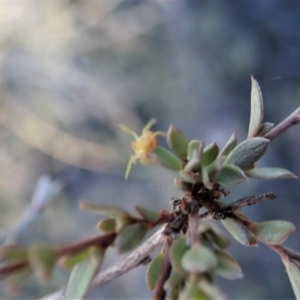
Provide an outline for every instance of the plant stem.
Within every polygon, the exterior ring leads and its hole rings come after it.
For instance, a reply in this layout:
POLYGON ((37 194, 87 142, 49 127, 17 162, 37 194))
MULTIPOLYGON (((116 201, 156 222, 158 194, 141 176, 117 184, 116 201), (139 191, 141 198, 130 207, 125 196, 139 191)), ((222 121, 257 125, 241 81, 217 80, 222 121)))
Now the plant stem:
POLYGON ((299 107, 291 114, 285 119, 276 126, 271 130, 264 135, 264 137, 270 140, 272 140, 276 137, 280 135, 292 126, 300 123, 300 107, 299 107))
POLYGON ((106 248, 111 245, 114 241, 116 234, 114 233, 110 233, 112 234, 109 234, 98 236, 79 242, 56 249, 58 257, 59 256, 70 255, 75 254, 84 250, 92 246, 96 246, 104 248, 106 248))
POLYGON ((3 278, 12 274, 27 267, 28 265, 28 261, 26 260, 24 260, 19 262, 7 265, 5 265, 0 268, 0 278, 3 278))
POLYGON ((164 250, 164 258, 161 270, 156 283, 154 290, 154 294, 153 299, 158 300, 164 300, 166 295, 166 292, 164 288, 164 285, 170 275, 172 270, 172 266, 170 260, 169 254, 169 250, 171 243, 171 239, 167 239, 165 243, 164 250))
POLYGON ((274 245, 266 244, 267 246, 276 252, 282 257, 289 257, 289 258, 294 260, 298 262, 300 262, 300 253, 296 252, 296 251, 289 248, 283 245, 274 245))
MULTIPOLYGON (((93 287, 101 286, 107 283, 124 274, 139 265, 142 260, 155 250, 159 245, 163 245, 166 237, 162 234, 165 229, 165 225, 158 230, 149 238, 126 258, 105 270, 96 275, 90 288, 95 288, 93 287)), ((64 289, 61 289, 40 299, 41 300, 65 300, 64 289)))
POLYGON ((162 234, 166 226, 164 226, 161 228, 140 246, 127 257, 118 263, 110 267, 104 271, 99 273, 95 278, 91 286, 92 287, 101 286, 124 274, 125 273, 139 265, 142 260, 151 253, 154 249, 163 244, 165 240, 165 236, 162 234))

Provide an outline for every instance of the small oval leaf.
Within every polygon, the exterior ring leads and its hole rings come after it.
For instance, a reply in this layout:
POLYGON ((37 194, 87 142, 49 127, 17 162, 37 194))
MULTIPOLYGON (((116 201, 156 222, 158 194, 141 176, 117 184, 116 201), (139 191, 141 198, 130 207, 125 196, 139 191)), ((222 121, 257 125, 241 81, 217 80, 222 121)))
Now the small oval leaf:
POLYGON ((252 82, 251 89, 251 105, 250 120, 248 134, 248 138, 255 137, 258 132, 260 128, 262 123, 264 110, 263 105, 263 100, 261 90, 258 83, 254 78, 255 77, 251 76, 251 84, 252 82))
POLYGON ((147 208, 140 206, 136 206, 135 208, 140 215, 146 220, 152 223, 153 223, 157 222, 160 218, 160 214, 147 208))
POLYGON ((207 296, 205 295, 203 291, 202 292, 198 286, 197 278, 190 276, 193 278, 189 278, 189 279, 186 283, 183 290, 180 292, 178 300, 188 300, 186 299, 193 300, 207 300, 207 296))
POLYGON ((225 164, 231 164, 236 166, 243 170, 250 169, 254 167, 254 163, 262 157, 266 150, 269 143, 268 139, 261 137, 253 137, 255 138, 250 138, 242 142, 232 150, 225 160, 225 164))
POLYGON ((28 257, 30 265, 34 271, 35 273, 42 282, 47 282, 50 278, 56 262, 57 257, 57 253, 56 252, 52 247, 44 245, 36 245, 29 249, 29 252, 28 257))
POLYGON ((242 270, 237 262, 232 256, 225 252, 220 250, 216 250, 215 253, 217 257, 218 261, 218 264, 216 269, 216 273, 221 276, 225 278, 233 280, 236 279, 242 278, 243 276, 242 270))
POLYGON ((197 245, 195 246, 194 246, 186 252, 182 258, 182 265, 185 270, 192 273, 197 272, 203 272, 211 270, 217 266, 217 259, 213 251, 208 248, 201 245, 197 245))
POLYGON ((295 231, 295 227, 291 222, 279 220, 273 220, 275 221, 270 221, 258 223, 254 223, 254 225, 251 229, 252 233, 255 235, 257 239, 265 243, 273 245, 282 244, 291 233, 295 231))
POLYGON ((234 165, 224 165, 220 171, 217 175, 213 177, 214 181, 215 181, 221 185, 228 186, 230 186, 238 184, 247 179, 246 175, 244 173, 241 169, 234 165))
POLYGON ((80 209, 87 211, 110 217, 111 218, 115 219, 116 226, 116 231, 120 231, 122 229, 128 224, 130 223, 133 218, 131 216, 128 212, 120 208, 113 206, 105 205, 101 204, 97 204, 86 202, 81 202, 80 205, 80 209))
POLYGON ((286 257, 282 257, 283 262, 286 268, 287 273, 295 295, 297 300, 300 300, 300 266, 292 261, 286 257))
POLYGON ((185 273, 181 263, 181 260, 183 256, 189 248, 187 245, 186 238, 182 237, 177 238, 172 244, 170 248, 170 260, 175 271, 179 273, 185 273))
POLYGON ((207 297, 204 299, 215 300, 225 300, 227 299, 219 289, 217 285, 216 287, 216 284, 210 281, 203 278, 198 282, 198 286, 202 292, 204 292, 207 297))
POLYGON ((255 168, 248 170, 245 171, 245 173, 248 177, 256 179, 274 179, 293 178, 297 178, 297 176, 291 172, 285 169, 279 168, 264 167, 260 168, 255 167, 255 168))
POLYGON ((155 148, 152 153, 156 156, 156 158, 160 164, 170 169, 175 170, 182 170, 183 166, 181 160, 175 155, 170 151, 162 147, 159 146, 155 148))
POLYGON ((92 203, 86 202, 81 202, 80 205, 80 209, 86 211, 92 212, 98 214, 111 217, 112 218, 125 218, 130 217, 130 214, 126 211, 120 208, 114 206, 99 204, 92 203))
POLYGON ((217 157, 219 152, 219 148, 217 144, 215 143, 213 143, 204 148, 202 157, 201 162, 201 163, 203 167, 207 166, 213 162, 217 157))
POLYGON ((105 250, 93 247, 89 249, 89 257, 85 260, 75 266, 72 271, 67 285, 66 292, 66 299, 69 300, 75 300, 73 299, 79 300, 84 299, 85 296, 94 277, 100 266, 104 256, 105 250))
POLYGON ((197 171, 196 172, 201 170, 201 166, 203 151, 204 145, 203 141, 194 140, 190 142, 188 149, 188 161, 184 168, 184 170, 189 172, 193 171, 197 171))
POLYGON ((199 158, 199 161, 201 161, 201 157, 203 152, 203 141, 197 140, 191 140, 188 145, 188 147, 187 160, 189 161, 193 158, 199 158))
POLYGON ((206 232, 207 237, 217 246, 222 249, 225 249, 229 247, 230 245, 230 241, 225 237, 221 234, 215 230, 213 229, 211 229, 206 232))
POLYGON ((218 155, 219 157, 222 156, 228 156, 231 151, 235 148, 237 144, 237 140, 236 133, 234 132, 229 139, 222 149, 218 155))
POLYGON ((251 246, 256 244, 255 240, 250 232, 247 228, 242 222, 235 218, 229 217, 228 217, 220 221, 227 230, 237 241, 246 246, 251 246))
POLYGON ((152 260, 148 267, 146 277, 147 284, 149 288, 149 289, 153 290, 155 286, 163 264, 164 257, 162 253, 160 253, 152 260))
POLYGON ((213 162, 208 166, 206 168, 209 175, 209 177, 211 177, 215 176, 219 173, 223 166, 226 159, 226 156, 222 155, 223 156, 218 156, 214 162, 213 162))
POLYGON ((148 230, 147 224, 138 222, 127 226, 119 233, 115 241, 115 245, 121 253, 124 252, 128 251, 134 248, 139 244, 146 234, 148 230))
POLYGON ((168 145, 173 152, 179 157, 182 158, 186 158, 187 155, 188 141, 186 137, 182 131, 176 128, 172 125, 171 125, 167 133, 167 141, 168 145))
POLYGON ((96 226, 96 228, 104 232, 105 233, 111 233, 116 232, 116 220, 112 218, 108 218, 108 219, 101 220, 96 226))
POLYGON ((274 123, 266 122, 264 123, 262 123, 259 130, 257 134, 257 136, 263 136, 269 132, 274 126, 275 125, 274 123))
POLYGON ((89 254, 89 251, 82 251, 82 252, 72 255, 65 255, 60 258, 58 263, 63 267, 67 268, 71 268, 78 264, 84 260, 88 258, 89 254))
POLYGON ((164 288, 167 289, 174 288, 179 286, 183 286, 185 280, 184 275, 174 272, 173 272, 167 280, 164 285, 164 288))

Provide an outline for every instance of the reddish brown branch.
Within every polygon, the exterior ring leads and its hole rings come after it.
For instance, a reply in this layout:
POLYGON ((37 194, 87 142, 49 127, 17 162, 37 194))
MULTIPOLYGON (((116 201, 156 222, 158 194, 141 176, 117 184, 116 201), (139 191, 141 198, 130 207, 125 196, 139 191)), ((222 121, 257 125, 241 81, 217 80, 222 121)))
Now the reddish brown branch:
POLYGON ((0 267, 0 278, 3 278, 10 275, 27 267, 28 265, 28 261, 26 260, 24 260, 19 262, 7 265, 0 267))
POLYGON ((164 251, 164 258, 161 270, 154 289, 154 294, 152 299, 159 300, 164 300, 166 295, 166 292, 164 288, 164 285, 170 275, 172 270, 172 266, 170 260, 169 254, 169 250, 171 243, 171 239, 169 239, 165 242, 164 251))
POLYGON ((114 233, 110 233, 112 234, 108 234, 95 237, 89 239, 84 241, 79 242, 63 247, 57 249, 57 255, 59 256, 76 254, 92 246, 103 247, 101 248, 106 248, 111 245, 114 241, 116 234, 114 233))
POLYGON ((276 126, 274 128, 264 135, 264 137, 270 140, 272 140, 276 137, 280 135, 288 129, 293 126, 300 123, 300 107, 297 109, 290 115, 276 126))
POLYGON ((289 248, 283 245, 272 245, 266 244, 266 245, 277 253, 282 257, 287 257, 294 260, 298 262, 300 262, 300 253, 296 252, 296 251, 289 248))

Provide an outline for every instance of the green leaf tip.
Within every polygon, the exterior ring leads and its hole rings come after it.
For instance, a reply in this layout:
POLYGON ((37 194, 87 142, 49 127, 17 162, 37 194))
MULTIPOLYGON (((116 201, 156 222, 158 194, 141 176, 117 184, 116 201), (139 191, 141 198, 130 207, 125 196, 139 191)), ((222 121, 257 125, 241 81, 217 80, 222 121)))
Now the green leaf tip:
POLYGON ((173 152, 180 158, 186 158, 187 154, 188 145, 188 141, 186 137, 182 131, 176 128, 172 125, 171 125, 167 133, 167 141, 168 145, 173 152))
POLYGON ((149 288, 150 290, 154 289, 156 283, 160 273, 162 266, 164 258, 164 257, 162 253, 160 253, 151 261, 148 267, 146 275, 146 281, 149 288))
POLYGON ((264 110, 263 107, 263 100, 261 91, 258 82, 253 78, 255 77, 251 76, 251 107, 250 118, 248 134, 248 138, 255 137, 257 134, 260 128, 262 123, 264 110))
POLYGON ((185 273, 185 270, 184 270, 182 265, 181 262, 183 256, 189 248, 187 244, 186 238, 182 237, 177 238, 172 244, 170 248, 170 258, 172 265, 176 272, 181 273, 185 273))
POLYGON ((220 221, 224 224, 223 225, 232 236, 234 238, 240 243, 245 246, 253 246, 257 245, 256 239, 254 237, 247 227, 239 220, 235 218, 229 217, 228 217, 220 221))
POLYGON ((243 170, 252 169, 254 166, 255 162, 259 160, 263 156, 267 149, 269 143, 268 139, 261 137, 254 137, 246 140, 242 142, 233 149, 227 157, 224 164, 231 164, 236 166, 243 170))
POLYGON ((213 143, 204 148, 202 157, 201 162, 201 163, 203 167, 207 166, 213 162, 215 160, 219 153, 219 148, 217 144, 215 143, 213 143))
POLYGON ((248 177, 256 179, 280 179, 297 178, 297 176, 291 172, 285 169, 279 168, 264 167, 260 168, 255 167, 255 168, 248 170, 245 171, 245 173, 248 177))
POLYGON ((200 245, 195 245, 197 246, 194 246, 186 252, 182 258, 182 265, 185 270, 192 273, 199 272, 199 273, 211 270, 216 267, 218 262, 216 257, 213 251, 210 249, 204 246, 200 245))
POLYGON ((297 300, 300 300, 300 265, 292 261, 287 257, 282 257, 282 260, 286 268, 287 273, 295 295, 297 300))
POLYGON ((28 255, 30 266, 31 266, 35 273, 42 282, 47 282, 50 278, 57 260, 57 255, 56 251, 52 247, 44 245, 36 245, 29 249, 29 257, 28 255))
POLYGON ((160 218, 160 214, 147 208, 140 206, 136 206, 135 208, 140 215, 146 220, 152 223, 153 223, 157 222, 160 218))
POLYGON ((147 224, 139 222, 127 226, 118 234, 115 241, 115 245, 118 249, 120 253, 122 253, 130 250, 134 248, 139 244, 146 234, 148 230, 147 224))
POLYGON ((179 170, 183 169, 183 166, 180 158, 179 158, 174 154, 170 151, 160 146, 157 146, 153 151, 152 153, 154 154, 158 162, 165 167, 174 170, 179 170))
POLYGON ((271 245, 275 245, 282 244, 287 238, 291 233, 295 231, 295 227, 291 222, 279 220, 275 220, 273 221, 269 221, 258 223, 254 223, 254 225, 251 229, 252 232, 255 237, 259 240, 263 242, 271 245))
POLYGON ((237 144, 237 140, 236 133, 234 132, 224 146, 218 155, 219 157, 222 156, 228 156, 231 151, 235 148, 237 144))
POLYGON ((242 182, 243 180, 244 182, 247 178, 245 174, 241 169, 234 165, 230 165, 228 164, 223 166, 219 173, 217 173, 217 175, 213 177, 214 180, 221 185, 226 186, 230 186, 235 185, 242 182))
POLYGON ((89 254, 87 259, 84 260, 75 266, 72 271, 68 282, 65 295, 67 300, 83 300, 88 291, 93 279, 97 272, 102 262, 104 256, 105 250, 94 247, 92 247, 88 250, 89 254))
POLYGON ((238 279, 243 277, 243 274, 241 268, 237 262, 232 256, 225 252, 220 250, 215 250, 215 254, 216 254, 218 260, 218 264, 216 269, 216 273, 220 276, 231 280, 238 279))

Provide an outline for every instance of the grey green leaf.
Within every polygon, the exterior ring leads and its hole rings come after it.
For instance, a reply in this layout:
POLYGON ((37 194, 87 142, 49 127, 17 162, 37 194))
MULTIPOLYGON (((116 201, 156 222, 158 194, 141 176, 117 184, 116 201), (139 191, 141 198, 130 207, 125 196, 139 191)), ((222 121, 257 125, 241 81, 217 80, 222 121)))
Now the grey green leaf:
POLYGON ((128 251, 134 248, 139 244, 146 234, 148 230, 147 224, 140 222, 126 226, 118 235, 115 241, 115 245, 121 253, 124 252, 128 251))
POLYGON ((295 227, 291 222, 279 220, 275 220, 273 221, 269 221, 258 223, 254 223, 253 227, 251 229, 252 233, 254 234, 257 239, 265 243, 273 245, 282 244, 291 233, 295 231, 295 227))
POLYGON ((213 251, 210 249, 201 245, 195 245, 190 249, 186 252, 182 258, 182 265, 185 270, 189 272, 195 273, 196 272, 203 272, 211 270, 217 266, 217 259, 213 251))
POLYGON ((216 273, 221 276, 225 278, 233 280, 236 279, 242 278, 243 276, 242 270, 237 262, 232 256, 225 252, 220 250, 216 250, 215 253, 217 257, 218 261, 218 264, 216 269, 216 273))
POLYGON ((140 215, 146 220, 152 223, 153 223, 157 222, 160 218, 160 214, 147 208, 140 206, 136 206, 135 208, 140 215))
POLYGON ((172 265, 176 272, 181 273, 185 273, 185 271, 182 266, 181 261, 183 256, 189 248, 187 245, 186 240, 186 238, 182 237, 177 238, 172 244, 170 248, 170 258, 172 265))
POLYGON ((250 169, 254 167, 254 163, 260 159, 264 154, 266 150, 269 143, 268 139, 261 137, 254 137, 246 140, 242 142, 233 149, 227 157, 224 164, 231 164, 236 166, 243 170, 250 169))
POLYGON ((239 220, 235 218, 229 217, 228 217, 220 221, 227 230, 237 241, 246 246, 249 246, 256 245, 255 239, 254 239, 252 234, 244 224, 239 220))
POLYGON ((162 147, 158 146, 152 152, 155 156, 159 163, 167 168, 174 170, 182 170, 183 166, 180 158, 179 158, 174 154, 170 151, 162 147))
POLYGON ((231 151, 235 148, 237 144, 237 140, 236 133, 234 132, 229 139, 222 149, 218 155, 219 157, 222 156, 228 156, 231 151))
POLYGON ((232 165, 226 164, 226 166, 225 164, 217 175, 213 177, 214 181, 215 181, 221 185, 228 186, 230 186, 238 184, 247 179, 247 178, 243 171, 238 167, 234 165, 232 165))
POLYGON ((261 91, 258 82, 253 78, 255 77, 251 76, 251 84, 252 82, 251 89, 251 105, 250 120, 248 134, 248 138, 255 137, 259 130, 262 123, 264 110, 263 105, 263 100, 261 91))
POLYGON ((297 178, 297 176, 291 172, 285 169, 279 168, 264 167, 260 168, 255 167, 255 168, 248 170, 245 171, 245 173, 248 177, 256 179, 274 179, 293 178, 297 178))
POLYGON ((186 158, 187 155, 188 141, 186 137, 182 131, 176 128, 172 125, 171 125, 167 133, 167 139, 168 145, 173 152, 179 157, 182 158, 186 158))
POLYGON ((300 268, 299 264, 297 264, 289 259, 288 257, 282 257, 283 262, 286 268, 287 273, 291 284, 295 295, 297 300, 300 300, 300 268))
POLYGON ((75 266, 72 271, 67 285, 66 292, 66 300, 82 300, 85 296, 95 275, 100 267, 102 261, 104 256, 105 251, 94 247, 89 250, 89 257, 85 260, 75 266))
POLYGON ((44 245, 35 245, 29 249, 29 252, 28 257, 30 265, 34 272, 42 282, 47 282, 50 278, 54 268, 56 262, 57 256, 56 250, 52 248, 52 247, 44 245))
POLYGON ((148 267, 146 275, 146 279, 148 287, 152 290, 155 286, 161 270, 164 258, 163 254, 161 253, 160 253, 152 260, 148 267))

